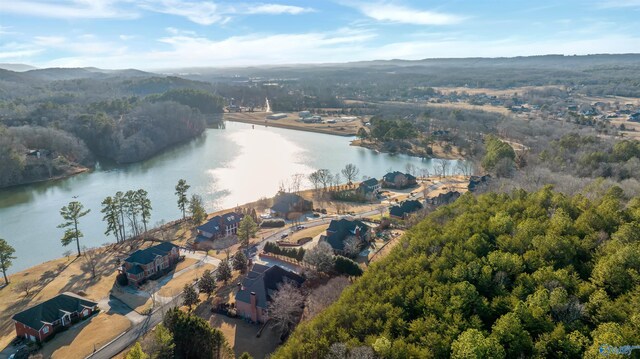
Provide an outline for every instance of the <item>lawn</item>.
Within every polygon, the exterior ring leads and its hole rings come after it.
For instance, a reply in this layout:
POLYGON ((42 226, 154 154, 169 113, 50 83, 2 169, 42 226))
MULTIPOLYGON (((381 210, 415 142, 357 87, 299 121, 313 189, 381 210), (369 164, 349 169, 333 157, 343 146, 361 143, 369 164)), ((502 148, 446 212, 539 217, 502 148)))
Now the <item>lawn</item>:
POLYGON ((237 356, 241 355, 243 352, 247 352, 255 358, 263 358, 275 350, 279 342, 279 336, 272 328, 265 328, 259 338, 255 336, 261 326, 250 324, 241 319, 235 318, 230 318, 224 315, 218 314, 212 314, 209 319, 209 322, 213 328, 220 329, 223 333, 229 344, 237 356))
POLYGON ((96 301, 107 296, 115 281, 117 262, 116 257, 123 255, 117 247, 101 248, 97 256, 99 260, 96 266, 96 277, 92 279, 91 272, 84 258, 73 255, 49 261, 15 274, 9 276, 10 285, 0 290, 0 348, 4 348, 15 337, 15 329, 11 317, 15 314, 41 302, 49 299, 60 293, 68 291, 83 295, 92 300, 96 301), (23 292, 19 293, 14 290, 18 284, 24 281, 36 281, 35 286, 27 298, 23 292))
POLYGON ((185 258, 184 260, 178 263, 175 269, 175 272, 177 272, 194 264, 197 262, 198 262, 198 260, 194 258, 185 258))
POLYGON ((323 225, 302 229, 304 230, 297 231, 290 235, 287 239, 288 240, 292 242, 296 242, 297 240, 305 237, 309 237, 313 238, 320 234, 324 233, 328 227, 328 224, 324 225, 323 225))
POLYGON ((43 348, 40 352, 44 358, 84 358, 93 352, 94 348, 99 348, 113 339, 118 335, 128 329, 131 325, 130 321, 124 316, 115 314, 110 315, 105 313, 99 313, 86 321, 77 324, 66 331, 58 334, 50 341, 44 344, 43 348))
POLYGON ((162 286, 158 293, 160 296, 167 297, 172 297, 180 293, 183 289, 185 284, 192 284, 196 279, 200 277, 205 270, 208 269, 213 271, 215 268, 215 266, 206 263, 202 263, 176 277, 171 279, 169 282, 162 286))

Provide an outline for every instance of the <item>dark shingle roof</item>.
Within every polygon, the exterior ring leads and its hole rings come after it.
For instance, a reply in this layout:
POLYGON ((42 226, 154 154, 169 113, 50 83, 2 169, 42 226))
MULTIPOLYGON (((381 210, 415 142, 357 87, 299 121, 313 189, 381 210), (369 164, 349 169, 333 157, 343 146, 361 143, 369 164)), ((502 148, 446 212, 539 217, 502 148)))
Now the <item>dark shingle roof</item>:
POLYGON ((392 183, 396 181, 395 180, 396 176, 400 175, 404 175, 409 181, 417 179, 416 178, 416 177, 412 175, 407 173, 403 173, 398 171, 393 171, 395 172, 390 172, 386 174, 383 176, 383 180, 386 182, 392 183))
POLYGON ((174 247, 177 248, 177 246, 169 242, 163 242, 157 245, 141 250, 137 250, 124 260, 127 262, 132 263, 146 264, 150 263, 155 259, 157 255, 164 256, 168 254, 174 247))
POLYGON ((214 235, 221 233, 225 229, 220 227, 223 222, 225 226, 232 225, 240 222, 244 215, 233 212, 229 212, 222 215, 212 217, 209 221, 195 229, 205 232, 210 233, 214 235))
POLYGON ((61 318, 65 314, 59 310, 70 312, 79 312, 85 307, 95 307, 97 303, 85 299, 71 293, 64 293, 34 306, 22 312, 15 314, 12 319, 22 323, 34 329, 38 330, 42 327, 44 323, 51 323, 61 318))
POLYGON ((399 205, 393 206, 390 210, 390 214, 394 216, 400 217, 404 217, 405 214, 411 213, 419 210, 423 208, 422 204, 416 200, 408 200, 399 205))
POLYGON ((356 228, 360 228, 361 234, 362 235, 366 234, 369 229, 369 227, 361 221, 355 220, 339 219, 341 220, 332 220, 327 230, 327 234, 324 240, 331 245, 334 250, 344 250, 344 241, 348 235, 355 235, 356 228))
POLYGON ((136 275, 143 272, 145 270, 139 265, 133 265, 128 271, 127 269, 127 273, 130 273, 136 275))
POLYGON ((256 306, 263 308, 267 308, 267 304, 271 299, 272 294, 278 290, 278 285, 288 280, 299 285, 305 280, 301 276, 293 272, 287 270, 277 265, 270 267, 258 264, 255 264, 242 283, 243 288, 236 293, 236 301, 250 303, 251 299, 251 292, 256 292, 256 306))
POLYGON ((361 183, 361 185, 372 186, 374 186, 378 184, 378 180, 375 178, 369 178, 361 183))
POLYGON ((289 193, 279 192, 274 199, 274 204, 271 208, 272 211, 279 213, 287 213, 293 209, 298 203, 305 202, 309 202, 309 203, 304 203, 310 205, 311 202, 306 200, 298 195, 293 193, 289 193))

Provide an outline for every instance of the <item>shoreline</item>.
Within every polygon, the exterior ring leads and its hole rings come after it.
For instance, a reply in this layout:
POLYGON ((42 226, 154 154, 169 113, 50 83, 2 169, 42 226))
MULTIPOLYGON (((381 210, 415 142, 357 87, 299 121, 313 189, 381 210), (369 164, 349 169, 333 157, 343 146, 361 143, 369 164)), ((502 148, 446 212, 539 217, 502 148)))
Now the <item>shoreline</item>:
POLYGON ((402 154, 410 156, 433 160, 437 159, 452 160, 464 160, 463 156, 452 153, 445 153, 442 151, 434 151, 434 154, 426 157, 424 153, 418 153, 412 150, 401 149, 400 151, 394 152, 384 151, 379 148, 383 145, 377 142, 364 141, 359 139, 356 139, 350 142, 350 146, 355 146, 369 149, 380 153, 397 154, 402 154))
POLYGON ((325 129, 308 127, 298 126, 293 125, 274 122, 278 120, 263 120, 239 119, 235 119, 225 119, 225 121, 244 123, 268 127, 282 128, 286 129, 317 133, 347 137, 351 137, 356 135, 355 133, 351 133, 337 132, 338 130, 325 129))
POLYGON ((0 187, 0 191, 8 190, 19 187, 24 186, 47 182, 51 182, 60 180, 72 177, 79 174, 93 171, 95 168, 88 167, 82 166, 74 166, 74 170, 68 172, 64 174, 52 177, 35 180, 21 183, 4 187, 0 187))

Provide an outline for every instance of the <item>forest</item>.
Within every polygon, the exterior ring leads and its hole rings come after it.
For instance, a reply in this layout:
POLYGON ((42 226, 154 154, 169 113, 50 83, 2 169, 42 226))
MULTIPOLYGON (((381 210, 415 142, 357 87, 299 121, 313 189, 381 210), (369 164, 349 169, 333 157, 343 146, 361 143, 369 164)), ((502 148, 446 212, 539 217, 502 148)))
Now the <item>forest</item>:
MULTIPOLYGON (((106 159, 121 163, 136 162, 149 158, 168 147, 193 138, 201 134, 206 126, 219 123, 225 100, 213 93, 210 85, 193 81, 169 77, 163 78, 118 78, 87 78, 46 81, 42 79, 19 79, 25 81, 13 91, 0 91, 0 147, 2 159, 0 163, 0 187, 20 184, 68 175, 92 167, 97 159, 106 159)), ((71 71, 61 72, 52 71, 58 76, 69 75, 71 71)), ((0 80, 0 89, 10 85, 0 80)))
POLYGON ((536 192, 516 190, 509 194, 490 193, 475 197, 468 193, 452 204, 438 209, 409 231, 387 257, 371 266, 354 284, 345 290, 339 300, 315 318, 298 326, 286 344, 274 354, 272 358, 338 358, 354 347, 370 346, 380 358, 504 358, 523 357, 546 358, 598 358, 601 345, 620 346, 640 343, 640 199, 627 200, 619 187, 612 187, 569 196, 554 191, 550 185, 536 192))

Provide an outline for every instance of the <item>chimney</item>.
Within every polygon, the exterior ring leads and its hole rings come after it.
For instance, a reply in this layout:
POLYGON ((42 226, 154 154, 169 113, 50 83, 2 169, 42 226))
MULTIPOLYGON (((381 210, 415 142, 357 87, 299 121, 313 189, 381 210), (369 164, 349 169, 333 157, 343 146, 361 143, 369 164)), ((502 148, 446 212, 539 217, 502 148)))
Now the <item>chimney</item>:
POLYGON ((257 322, 258 322, 257 313, 257 302, 256 293, 252 291, 250 294, 251 313, 251 317, 252 321, 257 322))
POLYGON ((241 282, 238 282, 237 285, 239 291, 242 290, 243 290, 241 282))

